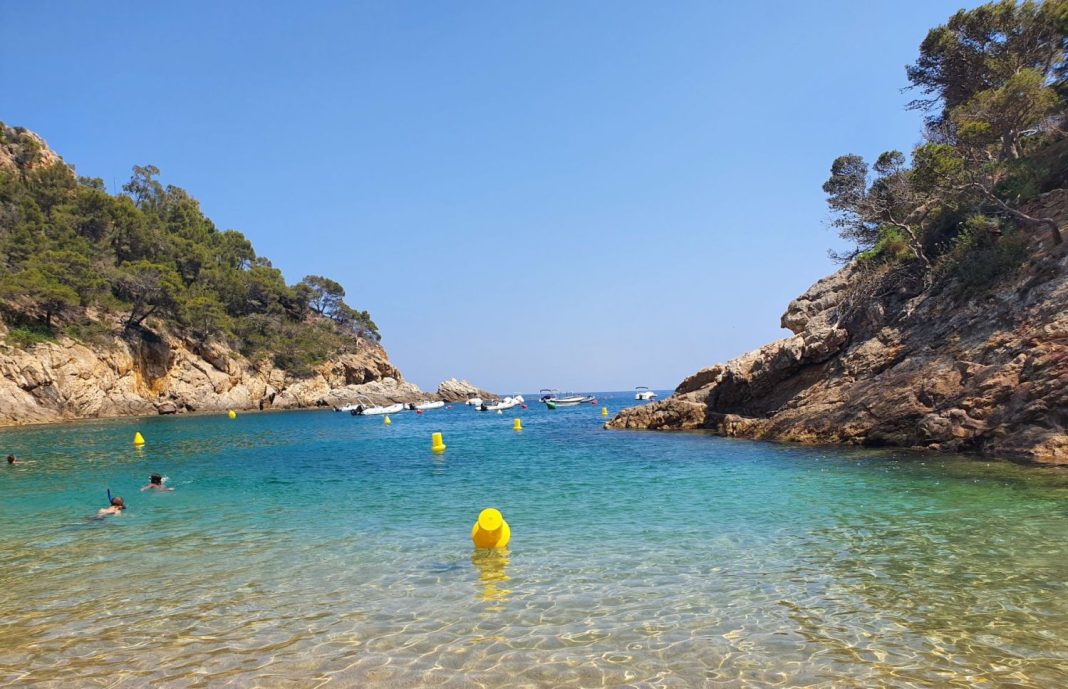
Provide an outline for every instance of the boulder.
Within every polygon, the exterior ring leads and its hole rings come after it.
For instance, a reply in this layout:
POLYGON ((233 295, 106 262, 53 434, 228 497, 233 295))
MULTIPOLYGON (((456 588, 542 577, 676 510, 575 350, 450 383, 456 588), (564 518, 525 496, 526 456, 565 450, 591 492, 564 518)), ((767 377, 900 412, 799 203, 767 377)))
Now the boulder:
POLYGON ((455 378, 451 378, 443 381, 438 385, 436 395, 441 401, 450 402, 462 402, 473 397, 479 397, 485 400, 496 400, 500 398, 494 394, 476 387, 465 380, 459 380, 455 378))

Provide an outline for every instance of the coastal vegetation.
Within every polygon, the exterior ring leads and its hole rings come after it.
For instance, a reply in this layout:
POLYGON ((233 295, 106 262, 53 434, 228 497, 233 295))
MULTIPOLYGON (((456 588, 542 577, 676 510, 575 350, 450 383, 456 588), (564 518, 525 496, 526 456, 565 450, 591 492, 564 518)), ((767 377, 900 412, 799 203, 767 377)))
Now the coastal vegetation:
POLYGON ((250 241, 240 231, 218 229, 186 190, 159 182, 160 171, 152 165, 137 166, 119 194, 109 194, 99 178, 79 177, 32 132, 0 123, 0 308, 8 328, 7 343, 25 347, 63 335, 98 345, 118 335, 129 339, 150 335, 154 329, 177 333, 197 347, 220 341, 253 360, 269 359, 273 365, 299 376, 316 364, 356 347, 361 337, 377 342, 381 337, 369 313, 346 304, 344 287, 328 278, 313 274, 290 286, 268 258, 257 255, 250 241))
POLYGON ((905 69, 915 98, 907 107, 925 112, 925 140, 908 155, 894 149, 883 153, 870 165, 859 155, 838 156, 823 187, 839 234, 851 244, 849 251, 831 256, 884 277, 914 274, 929 286, 944 278, 955 278, 966 289, 979 290, 1012 273, 1026 257, 1024 233, 1045 232, 1051 245, 1063 247, 1064 237, 1054 218, 1027 209, 1030 204, 1068 181, 1067 97, 1068 93, 1068 0, 1024 1, 1002 0, 955 13, 944 25, 932 29, 921 44, 918 59, 905 69))

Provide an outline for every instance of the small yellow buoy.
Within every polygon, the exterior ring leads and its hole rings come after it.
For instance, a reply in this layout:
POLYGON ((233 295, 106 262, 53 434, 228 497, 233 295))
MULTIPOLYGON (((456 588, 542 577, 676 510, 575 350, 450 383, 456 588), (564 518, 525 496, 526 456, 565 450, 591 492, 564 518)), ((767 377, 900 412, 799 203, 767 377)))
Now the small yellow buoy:
POLYGON ((514 421, 513 426, 513 430, 516 431, 521 431, 523 430, 522 426, 521 421, 519 418, 515 418, 514 421))
POLYGON ((504 548, 510 540, 510 527, 504 519, 500 511, 494 508, 485 508, 480 514, 471 531, 471 538, 476 548, 504 548))
POLYGON ((386 415, 384 419, 384 425, 391 425, 392 421, 388 415, 386 415))
POLYGON ((235 411, 231 409, 230 411, 229 409, 228 415, 229 419, 236 419, 237 415, 235 411))
POLYGON ((446 445, 443 442, 442 433, 438 432, 432 433, 432 451, 436 453, 442 452, 446 449, 446 445))
POLYGON ((608 416, 608 412, 607 407, 602 407, 601 414, 603 416, 608 416))
POLYGON ((135 432, 135 435, 133 439, 133 444, 136 446, 141 446, 145 444, 145 440, 140 432, 135 432))

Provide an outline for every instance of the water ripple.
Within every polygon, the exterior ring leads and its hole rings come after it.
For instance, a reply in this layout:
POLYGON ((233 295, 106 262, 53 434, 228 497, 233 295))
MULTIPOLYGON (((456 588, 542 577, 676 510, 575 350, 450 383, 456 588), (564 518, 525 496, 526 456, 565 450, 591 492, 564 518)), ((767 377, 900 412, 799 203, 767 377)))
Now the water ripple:
POLYGON ((459 411, 395 417, 393 427, 329 413, 243 415, 237 423, 213 417, 104 422, 0 431, 9 448, 31 461, 0 474, 0 526, 0 685, 24 687, 801 687, 824 688, 1010 687, 1022 689, 1068 686, 1068 478, 1065 473, 995 462, 852 450, 837 452, 731 441, 698 435, 605 433, 593 408, 556 413, 524 411, 524 434, 512 433, 509 419, 459 411), (491 504, 504 510, 515 535, 506 552, 472 551, 467 533, 478 510, 491 504), (108 488, 127 497, 129 513, 109 521, 88 522, 108 488), (150 471, 163 471, 178 490, 165 496, 137 492, 150 471), (428 453, 429 432, 443 430, 450 450, 440 457, 428 453), (140 453, 127 444, 135 428, 150 440, 140 453))

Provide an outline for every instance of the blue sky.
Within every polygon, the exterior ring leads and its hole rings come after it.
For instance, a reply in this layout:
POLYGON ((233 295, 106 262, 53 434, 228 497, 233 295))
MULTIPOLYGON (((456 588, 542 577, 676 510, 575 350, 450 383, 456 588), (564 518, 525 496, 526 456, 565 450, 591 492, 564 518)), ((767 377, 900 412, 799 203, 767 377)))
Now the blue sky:
POLYGON ((0 36, 1 120, 36 130, 80 172, 119 188, 134 164, 156 164, 167 182, 189 189, 220 228, 238 228, 293 281, 314 272, 342 282, 353 306, 372 311, 392 359, 410 379, 427 389, 454 375, 501 392, 552 387, 592 390, 674 386, 687 374, 788 334, 777 326, 787 302, 833 268, 825 252, 836 245, 820 187, 835 156, 851 152, 871 157, 888 148, 910 149, 920 139, 920 116, 904 110, 905 70, 927 30, 947 19, 962 3, 939 0, 726 3, 704 2, 372 2, 82 3, 44 1, 6 6, 0 36))

